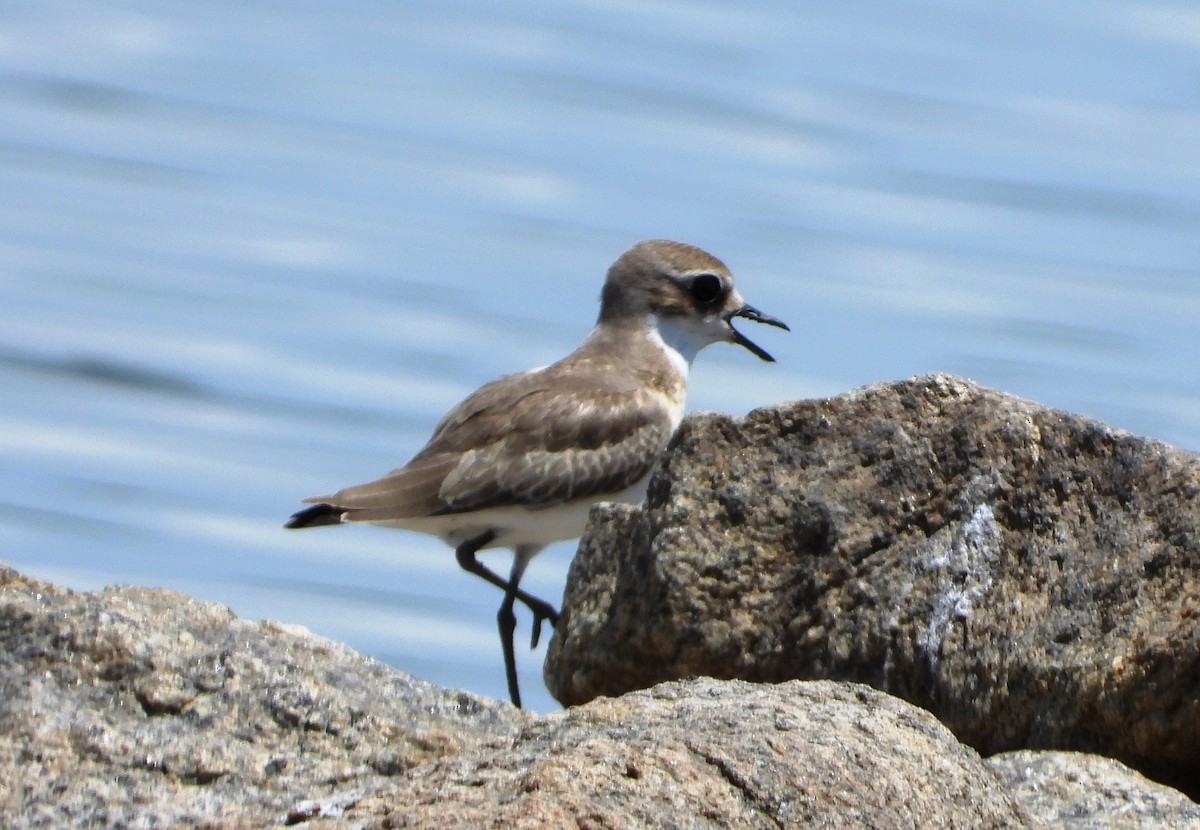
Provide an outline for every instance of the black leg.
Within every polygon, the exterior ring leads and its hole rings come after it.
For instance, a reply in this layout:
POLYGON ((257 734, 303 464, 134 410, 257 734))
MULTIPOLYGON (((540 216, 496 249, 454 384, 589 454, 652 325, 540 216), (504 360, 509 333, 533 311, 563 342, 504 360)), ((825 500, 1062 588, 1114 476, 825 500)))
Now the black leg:
MULTIPOLYGON (((496 533, 490 530, 456 547, 456 558, 461 568, 485 580, 508 593, 510 586, 510 581, 505 580, 478 561, 476 554, 485 545, 494 540, 496 533)), ((533 615, 533 627, 531 639, 531 648, 536 648, 539 642, 542 623, 547 620, 553 628, 557 624, 559 615, 553 606, 521 590, 514 584, 512 586, 514 599, 520 601, 529 608, 533 615)), ((532 548, 535 554, 541 548, 532 548)), ((532 553, 527 556, 532 558, 532 553)))
POLYGON ((521 701, 515 660, 514 639, 516 620, 513 607, 516 596, 510 581, 510 588, 506 592, 497 614, 497 621, 501 641, 505 670, 507 686, 512 704, 517 708, 521 708, 521 701))
MULTIPOLYGON (((516 623, 513 607, 519 591, 518 586, 524 571, 529 562, 541 547, 519 546, 514 551, 514 559, 504 598, 497 615, 497 619, 502 645, 508 689, 513 705, 521 709, 521 701, 515 659, 513 640, 516 623)), ((535 628, 534 639, 535 643, 540 626, 535 613, 535 628)))

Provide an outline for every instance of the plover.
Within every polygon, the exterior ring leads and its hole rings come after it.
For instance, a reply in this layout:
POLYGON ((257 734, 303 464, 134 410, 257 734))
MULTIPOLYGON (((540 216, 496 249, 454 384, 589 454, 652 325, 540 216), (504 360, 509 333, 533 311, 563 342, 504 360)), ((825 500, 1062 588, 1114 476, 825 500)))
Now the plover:
POLYGON ((366 523, 434 534, 455 549, 459 566, 504 590, 498 621, 511 702, 520 707, 513 640, 516 600, 533 612, 531 647, 537 648, 543 622, 557 623, 555 608, 518 588, 529 561, 548 544, 581 536, 591 506, 602 501, 641 502, 652 468, 682 420, 690 364, 699 351, 713 342, 735 342, 768 362, 774 358, 732 327, 734 317, 788 329, 784 323, 747 304, 735 288, 733 276, 720 260, 698 248, 678 242, 651 239, 634 245, 612 264, 601 292, 599 321, 577 349, 557 363, 500 378, 481 387, 443 417, 426 446, 404 466, 377 480, 304 501, 314 505, 292 515, 285 527, 300 528, 346 523, 366 523), (507 581, 476 558, 481 550, 508 547, 515 553, 507 581))

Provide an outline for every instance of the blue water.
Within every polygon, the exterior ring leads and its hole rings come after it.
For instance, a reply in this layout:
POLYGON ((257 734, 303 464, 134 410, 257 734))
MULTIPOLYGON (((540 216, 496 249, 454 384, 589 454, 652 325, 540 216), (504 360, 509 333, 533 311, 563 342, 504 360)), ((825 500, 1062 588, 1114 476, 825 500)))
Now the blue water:
MULTIPOLYGON (((758 406, 941 369, 1189 448, 1200 448, 1200 6, 1172 2, 560 3, 76 2, 7 0, 0 14, 0 557, 24 571, 83 589, 119 582, 166 586, 229 605, 242 616, 298 622, 435 682, 505 696, 494 622, 499 593, 462 572, 437 540, 366 527, 288 534, 279 527, 303 497, 371 478, 407 460, 444 411, 482 381, 560 357, 591 327, 604 268, 629 244, 644 237, 674 237, 706 247, 731 265, 749 302, 790 322, 794 332, 754 331, 778 365, 720 345, 699 356, 689 405, 738 413, 758 406)), ((552 547, 531 566, 527 587, 557 602, 573 545, 552 547)), ((540 711, 555 706, 540 683, 541 652, 520 655, 527 702, 540 711)))

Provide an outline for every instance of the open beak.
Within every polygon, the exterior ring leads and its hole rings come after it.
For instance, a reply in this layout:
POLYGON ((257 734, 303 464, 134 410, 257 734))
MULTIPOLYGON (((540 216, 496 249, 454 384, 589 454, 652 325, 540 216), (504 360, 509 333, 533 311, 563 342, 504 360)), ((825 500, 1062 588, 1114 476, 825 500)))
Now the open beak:
POLYGON ((743 305, 742 307, 728 314, 725 318, 732 332, 731 341, 746 348, 764 361, 774 362, 774 358, 768 353, 743 335, 732 326, 732 317, 742 317, 752 321, 778 327, 790 332, 789 327, 782 321, 777 318, 765 314, 750 305, 743 305))

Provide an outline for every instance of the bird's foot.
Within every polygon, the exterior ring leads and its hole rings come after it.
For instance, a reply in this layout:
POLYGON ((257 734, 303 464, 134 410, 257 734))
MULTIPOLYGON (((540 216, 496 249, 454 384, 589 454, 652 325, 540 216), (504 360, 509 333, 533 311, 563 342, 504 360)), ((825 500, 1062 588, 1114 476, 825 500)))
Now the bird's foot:
POLYGON ((556 627, 559 619, 559 614, 551 605, 535 598, 533 602, 527 604, 533 615, 531 642, 530 649, 536 649, 540 641, 543 622, 548 622, 552 628, 556 627))

